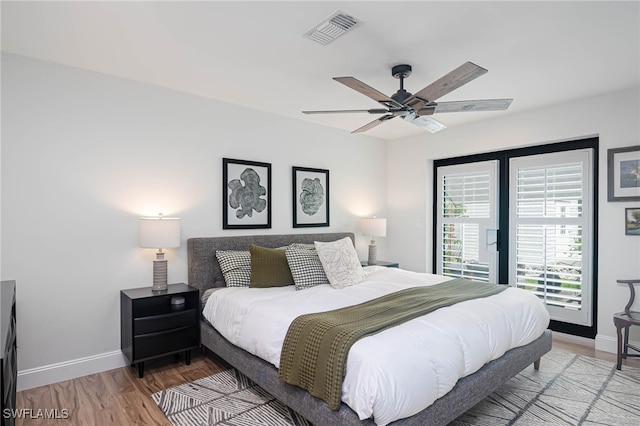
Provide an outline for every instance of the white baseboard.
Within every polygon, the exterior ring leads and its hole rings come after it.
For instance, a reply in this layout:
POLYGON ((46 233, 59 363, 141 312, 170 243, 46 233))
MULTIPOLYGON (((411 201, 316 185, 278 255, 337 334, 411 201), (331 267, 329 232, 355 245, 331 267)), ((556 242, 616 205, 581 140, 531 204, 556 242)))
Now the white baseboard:
MULTIPOLYGON (((600 334, 597 335, 595 339, 591 339, 557 332, 553 331, 553 339, 581 345, 593 348, 596 350, 610 353, 617 354, 617 337, 612 337, 600 334)), ((640 347, 640 343, 632 341, 628 342, 635 346, 640 347)))
MULTIPOLYGON (((617 354, 617 337, 613 337, 601 335, 596 336, 596 342, 595 349, 598 350, 615 354, 617 354)), ((640 348, 640 342, 630 340, 629 344, 640 348)), ((632 351, 629 353, 633 353, 632 351)))
POLYGON ((554 340, 562 341, 592 348, 595 346, 594 339, 562 333, 555 331, 554 330, 552 336, 554 340))
MULTIPOLYGON (((595 349, 601 351, 617 354, 617 338, 598 334, 596 337, 595 342, 595 349)), ((633 341, 629 343, 634 344, 633 341)))
POLYGON ((120 350, 87 357, 68 361, 25 370, 19 371, 17 375, 17 391, 25 390, 58 382, 118 368, 125 366, 129 364, 122 352, 120 350))

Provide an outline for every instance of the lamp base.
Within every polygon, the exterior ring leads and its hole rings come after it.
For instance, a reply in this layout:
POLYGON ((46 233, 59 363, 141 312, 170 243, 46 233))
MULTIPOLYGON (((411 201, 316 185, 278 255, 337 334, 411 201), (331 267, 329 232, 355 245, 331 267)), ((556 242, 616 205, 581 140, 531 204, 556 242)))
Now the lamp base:
POLYGON ((168 261, 164 257, 164 253, 158 252, 156 255, 156 260, 153 261, 153 280, 152 291, 166 291, 168 287, 167 276, 167 272, 168 268, 167 265, 168 261))
POLYGON ((377 245, 373 239, 372 240, 369 246, 368 257, 368 265, 373 265, 377 264, 377 245))

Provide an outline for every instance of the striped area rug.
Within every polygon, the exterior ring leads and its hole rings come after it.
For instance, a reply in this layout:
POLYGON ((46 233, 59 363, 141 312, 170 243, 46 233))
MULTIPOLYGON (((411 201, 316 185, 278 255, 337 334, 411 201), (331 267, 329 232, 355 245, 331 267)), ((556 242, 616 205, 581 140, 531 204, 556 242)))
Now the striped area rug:
MULTIPOLYGON (((558 350, 553 350, 543 357, 539 372, 530 367, 513 378, 492 394, 453 422, 449 426, 480 425, 514 425, 518 426, 549 425, 594 425, 640 426, 640 369, 624 366, 622 371, 616 371, 614 363, 581 356, 558 350)), ((246 377, 232 369, 198 380, 155 393, 151 396, 174 426, 193 425, 244 426, 306 426, 311 424, 276 400, 246 377)))
POLYGON ((213 426, 253 426, 288 426, 292 425, 309 426, 312 425, 292 410, 282 404, 248 378, 234 369, 230 369, 195 381, 174 387, 153 394, 152 398, 174 426, 200 425, 213 426))

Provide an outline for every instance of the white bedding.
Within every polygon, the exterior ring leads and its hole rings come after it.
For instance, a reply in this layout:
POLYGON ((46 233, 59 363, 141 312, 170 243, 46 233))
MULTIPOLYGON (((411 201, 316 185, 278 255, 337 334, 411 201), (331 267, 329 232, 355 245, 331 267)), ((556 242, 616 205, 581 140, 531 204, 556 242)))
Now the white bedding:
MULTIPOLYGON (((440 309, 432 313, 360 340, 353 345, 349 353, 341 399, 354 410, 362 420, 371 417, 379 425, 385 425, 395 420, 416 414, 452 389, 459 378, 472 374, 489 361, 500 357, 509 349, 527 344, 539 337, 548 326, 549 316, 542 303, 532 293, 514 288, 509 288, 499 294, 486 298, 468 301, 440 309)), ((258 289, 236 287, 214 292, 205 305, 203 315, 230 342, 278 367, 282 343, 291 322, 301 314, 331 310, 361 302, 409 287, 433 285, 450 279, 443 276, 406 271, 395 268, 366 267, 367 279, 359 284, 339 290, 323 285, 296 292, 294 286, 258 289)))

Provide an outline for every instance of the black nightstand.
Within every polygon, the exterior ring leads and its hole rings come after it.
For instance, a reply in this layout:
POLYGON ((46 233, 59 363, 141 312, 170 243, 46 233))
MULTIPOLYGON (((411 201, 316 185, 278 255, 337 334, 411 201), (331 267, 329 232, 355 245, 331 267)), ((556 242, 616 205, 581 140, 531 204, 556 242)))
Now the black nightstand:
POLYGON ((394 268, 399 268, 399 264, 398 262, 378 261, 374 264, 373 265, 369 265, 367 261, 361 261, 361 265, 364 266, 378 266, 394 268))
POLYGON ((200 327, 199 322, 200 302, 198 289, 182 283, 169 285, 166 291, 158 292, 152 291, 150 287, 122 290, 120 295, 121 307, 121 349, 133 366, 137 363, 139 376, 142 379, 144 372, 144 361, 170 354, 185 352, 186 365, 190 364, 190 356, 192 348, 198 347, 200 340, 200 327), (176 297, 184 297, 184 304, 172 305, 171 300, 176 297))

